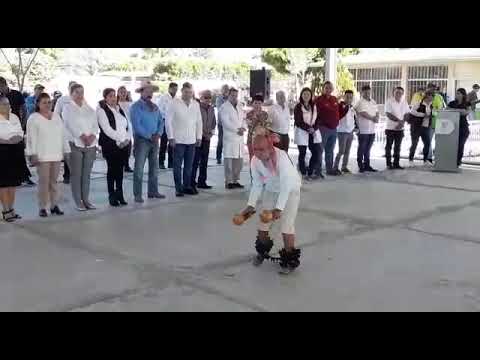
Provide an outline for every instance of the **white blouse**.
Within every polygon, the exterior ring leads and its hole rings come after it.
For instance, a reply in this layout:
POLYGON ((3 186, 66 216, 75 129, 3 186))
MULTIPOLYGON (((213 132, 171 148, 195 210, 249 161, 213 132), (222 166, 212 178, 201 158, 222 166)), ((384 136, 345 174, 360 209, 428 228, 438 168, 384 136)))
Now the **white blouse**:
POLYGON ((0 139, 4 140, 8 140, 15 136, 19 136, 23 137, 24 135, 19 118, 14 114, 10 113, 8 121, 4 116, 0 114, 0 139))
POLYGON ((120 102, 117 104, 121 107, 125 114, 128 120, 130 120, 130 108, 132 104, 132 102, 126 101, 122 102, 120 102))
POLYGON ((132 131, 132 127, 129 120, 121 114, 118 107, 112 107, 107 105, 114 115, 115 119, 115 125, 116 129, 113 129, 110 125, 109 121, 104 109, 98 106, 96 111, 99 125, 105 134, 111 139, 116 141, 118 147, 121 143, 131 139, 133 135, 132 131))
POLYGON ((93 135, 97 136, 99 130, 96 112, 85 102, 79 107, 73 100, 65 105, 62 116, 67 131, 76 146, 81 148, 88 147, 92 148, 97 146, 98 140, 97 138, 90 146, 86 146, 80 138, 80 136, 84 135, 88 136, 93 135))
POLYGON ((65 153, 69 153, 71 152, 70 148, 62 120, 58 114, 54 113, 52 115, 52 119, 49 120, 39 113, 35 111, 29 118, 27 124, 27 130, 26 153, 29 156, 36 155, 40 162, 55 162, 62 161, 65 153))

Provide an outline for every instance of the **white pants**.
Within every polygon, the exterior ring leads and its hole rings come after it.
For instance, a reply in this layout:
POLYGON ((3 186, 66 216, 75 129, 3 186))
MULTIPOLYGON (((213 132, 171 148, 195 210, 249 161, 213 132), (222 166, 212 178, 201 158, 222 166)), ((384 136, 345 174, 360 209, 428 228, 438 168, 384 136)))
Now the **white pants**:
MULTIPOLYGON (((286 205, 283 211, 282 210, 281 218, 276 221, 280 222, 280 226, 282 234, 295 234, 295 223, 299 205, 300 201, 300 191, 292 191, 289 195, 286 205)), ((273 193, 268 191, 264 191, 262 196, 262 200, 260 208, 258 214, 265 210, 273 210, 275 206, 278 199, 279 193, 273 193)), ((273 222, 265 224, 258 220, 258 230, 266 232, 270 230, 273 224, 273 222)))

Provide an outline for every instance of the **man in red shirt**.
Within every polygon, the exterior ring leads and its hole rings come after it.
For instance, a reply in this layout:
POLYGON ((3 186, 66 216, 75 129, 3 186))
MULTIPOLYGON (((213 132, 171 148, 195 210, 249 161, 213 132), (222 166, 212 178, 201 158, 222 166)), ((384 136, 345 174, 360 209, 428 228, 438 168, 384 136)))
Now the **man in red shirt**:
POLYGON ((324 149, 327 174, 333 176, 341 175, 341 171, 335 171, 333 166, 334 154, 334 149, 336 144, 337 134, 337 128, 339 124, 339 106, 337 98, 332 95, 334 88, 331 82, 328 81, 324 83, 321 96, 316 99, 317 115, 320 126, 320 130, 322 137, 322 144, 324 149))

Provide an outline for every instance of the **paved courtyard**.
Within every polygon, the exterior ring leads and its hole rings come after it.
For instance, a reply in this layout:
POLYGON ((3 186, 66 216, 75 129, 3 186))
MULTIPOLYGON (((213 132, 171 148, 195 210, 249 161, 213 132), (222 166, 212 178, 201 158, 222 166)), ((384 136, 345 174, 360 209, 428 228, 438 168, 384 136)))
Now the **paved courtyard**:
MULTIPOLYGON (((241 228, 231 225, 232 215, 244 207, 249 189, 229 192, 223 188, 223 168, 213 164, 209 169, 209 182, 216 187, 195 197, 175 198, 171 171, 162 171, 159 179, 160 191, 167 195, 167 200, 148 201, 142 205, 131 204, 123 209, 112 209, 107 205, 105 167, 102 160, 97 160, 92 183, 92 198, 99 208, 96 212, 80 213, 74 211, 69 186, 65 187, 63 205, 66 217, 42 219, 37 218, 36 188, 19 189, 17 209, 26 219, 15 224, 0 223, 0 311, 480 311, 480 171, 465 167, 461 174, 439 174, 419 168, 365 175, 356 174, 305 184, 297 223, 298 239, 303 252, 301 267, 292 276, 284 277, 277 274, 277 265, 267 263, 256 269, 250 264, 255 236, 255 224, 251 221, 241 228)), ((128 175, 125 182, 126 196, 131 199, 132 177, 128 175)), ((248 168, 242 175, 242 183, 249 184, 248 168)), ((375 167, 384 169, 383 159, 375 159, 375 167)), ((276 240, 276 251, 282 245, 276 240)), ((278 241, 278 229, 273 230, 278 241)))

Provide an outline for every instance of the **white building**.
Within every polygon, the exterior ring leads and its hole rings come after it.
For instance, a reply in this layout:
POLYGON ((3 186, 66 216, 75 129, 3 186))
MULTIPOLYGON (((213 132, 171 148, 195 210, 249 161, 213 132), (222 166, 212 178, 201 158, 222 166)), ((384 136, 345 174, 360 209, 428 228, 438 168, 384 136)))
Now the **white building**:
POLYGON ((378 104, 384 104, 386 99, 391 95, 394 88, 401 85, 406 91, 407 101, 419 88, 425 88, 429 82, 434 82, 451 100, 454 96, 456 88, 464 87, 469 93, 474 83, 480 83, 480 48, 412 48, 410 49, 366 49, 359 54, 346 57, 341 60, 349 69, 353 76, 357 90, 367 83, 372 87, 372 96, 378 104))

